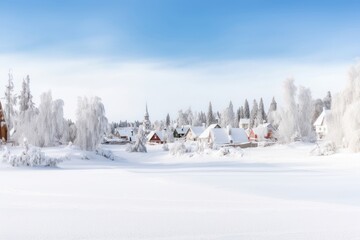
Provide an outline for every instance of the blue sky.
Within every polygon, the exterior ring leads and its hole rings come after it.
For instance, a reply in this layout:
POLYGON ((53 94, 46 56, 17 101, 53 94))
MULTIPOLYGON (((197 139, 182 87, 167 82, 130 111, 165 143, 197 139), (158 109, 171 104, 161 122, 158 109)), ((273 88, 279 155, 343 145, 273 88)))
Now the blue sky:
MULTIPOLYGON (((19 75, 19 79, 26 74, 35 75, 34 81, 42 82, 35 91, 43 91, 48 86, 56 95, 56 89, 60 87, 52 80, 54 70, 43 69, 44 63, 52 62, 60 68, 60 64, 76 59, 96 59, 101 62, 94 66, 99 68, 99 73, 110 72, 115 76, 117 72, 104 67, 106 63, 139 64, 147 63, 151 65, 161 62, 161 71, 168 73, 176 68, 176 72, 189 71, 189 67, 198 74, 198 78, 191 81, 206 79, 210 73, 201 75, 207 63, 213 68, 219 65, 218 76, 220 82, 224 67, 231 72, 239 72, 239 67, 232 63, 241 62, 275 65, 279 68, 268 74, 278 80, 290 75, 296 77, 305 66, 310 66, 316 77, 326 72, 323 65, 329 64, 328 69, 338 66, 342 74, 344 64, 350 65, 360 54, 359 40, 360 34, 359 1, 210 1, 163 0, 153 1, 137 0, 119 1, 8 1, 0 0, 0 53, 5 59, 9 56, 16 56, 13 61, 5 61, 4 69, 12 68, 19 75), (39 64, 32 69, 22 66, 36 58, 39 64), (36 79, 40 70, 49 74, 39 74, 45 79, 36 79), (284 66, 284 72, 277 74, 281 69, 281 62, 284 66), (320 64, 322 70, 314 70, 320 64)), ((76 81, 85 81, 86 76, 79 73, 65 76, 76 81)), ((254 81, 259 84, 276 79, 254 77, 254 81)), ((201 100, 203 105, 210 100, 214 94, 210 93, 201 100)), ((226 81, 240 81, 247 84, 250 79, 241 79, 234 77, 226 81)), ((151 102, 153 95, 146 93, 142 100, 151 102)), ((124 78, 112 81, 127 85, 126 73, 124 78)), ((245 75, 251 78, 251 69, 243 69, 240 75, 248 71, 245 75)), ((172 85, 181 85, 183 80, 170 80, 172 85)), ((186 107, 191 102, 178 102, 177 107, 186 107)), ((153 81, 170 75, 165 74, 157 78, 155 73, 153 81)), ((162 86, 162 91, 171 91, 170 87, 162 86)), ((219 102, 224 103, 234 99, 225 98, 219 102)), ((138 118, 132 112, 126 112, 132 118, 138 118)), ((126 116, 114 114, 114 120, 126 116)), ((6 70, 2 69, 1 76, 6 77, 6 70)), ((139 89, 129 89, 132 95, 139 89)), ((139 79, 147 80, 145 75, 139 79)), ((262 97, 269 99, 271 95, 262 97)), ((94 95, 97 91, 90 90, 94 95)), ((300 79, 300 83, 307 82, 300 79)), ((200 88, 193 91, 199 92, 200 88)))
POLYGON ((359 54, 358 40, 360 33, 360 19, 357 11, 360 6, 359 1, 213 1, 188 1, 184 0, 142 1, 137 0, 127 1, 63 1, 0 1, 1 24, 1 52, 24 52, 73 55, 100 56, 119 58, 162 58, 217 59, 280 58, 306 58, 315 55, 323 59, 331 58, 344 59, 355 57, 359 54))

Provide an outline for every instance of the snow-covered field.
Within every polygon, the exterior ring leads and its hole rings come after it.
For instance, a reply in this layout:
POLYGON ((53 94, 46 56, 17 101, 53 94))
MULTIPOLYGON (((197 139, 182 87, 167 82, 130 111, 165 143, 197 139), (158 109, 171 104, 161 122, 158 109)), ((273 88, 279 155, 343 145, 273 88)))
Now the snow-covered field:
POLYGON ((116 155, 115 162, 88 152, 86 161, 79 150, 68 148, 45 148, 46 155, 61 156, 68 155, 70 159, 62 163, 56 168, 14 168, 4 163, 0 163, 0 239, 8 240, 17 239, 159 239, 246 239, 303 240, 360 239, 360 155, 343 152, 331 156, 317 157, 308 155, 313 145, 294 144, 285 146, 278 145, 266 148, 246 149, 242 158, 239 153, 231 156, 205 155, 196 155, 173 156, 161 150, 160 146, 148 147, 149 153, 128 153, 123 146, 105 146, 116 155))

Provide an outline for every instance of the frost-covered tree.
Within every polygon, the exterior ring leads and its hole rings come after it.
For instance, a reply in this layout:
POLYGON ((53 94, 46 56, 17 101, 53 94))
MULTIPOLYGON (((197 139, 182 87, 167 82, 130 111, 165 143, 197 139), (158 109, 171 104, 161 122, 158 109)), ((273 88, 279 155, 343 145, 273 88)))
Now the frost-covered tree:
POLYGON ((314 110, 312 118, 312 123, 314 123, 323 111, 324 107, 324 104, 322 100, 320 99, 315 99, 317 100, 313 101, 313 108, 314 110))
POLYGON ((298 123, 299 125, 299 133, 303 141, 309 141, 313 139, 314 138, 314 134, 312 124, 312 116, 314 111, 313 106, 314 108, 311 92, 309 88, 307 88, 300 86, 299 89, 298 101, 299 115, 298 123))
POLYGON ((69 142, 74 143, 76 139, 77 131, 77 129, 75 123, 70 120, 67 120, 67 128, 66 128, 68 132, 67 133, 66 135, 67 137, 66 141, 69 142))
POLYGON ((230 100, 229 106, 225 109, 224 110, 220 117, 220 123, 222 127, 225 127, 230 126, 234 127, 235 121, 235 114, 233 109, 233 105, 231 101, 230 100))
POLYGON ((253 105, 250 116, 250 128, 256 127, 257 125, 256 120, 258 112, 258 105, 256 99, 255 100, 254 98, 253 105))
POLYGON ((247 99, 245 99, 244 108, 244 118, 249 119, 250 119, 250 111, 249 104, 247 99))
POLYGON ((360 152, 360 62, 351 68, 349 72, 349 78, 347 86, 344 90, 333 99, 332 104, 332 110, 329 118, 327 122, 329 131, 327 138, 335 143, 337 147, 345 147, 350 149, 355 152, 360 152))
POLYGON ((15 129, 16 131, 13 137, 14 140, 19 143, 23 142, 23 139, 26 138, 28 142, 34 144, 37 138, 37 124, 36 120, 37 116, 37 110, 34 103, 33 104, 30 88, 30 79, 28 75, 22 82, 22 87, 19 98, 19 110, 15 122, 15 129))
POLYGON ((332 92, 328 91, 326 96, 323 100, 324 106, 326 110, 330 110, 331 108, 332 98, 331 93, 332 92))
POLYGON ((165 124, 167 128, 170 126, 171 122, 169 112, 166 117, 166 121, 165 122, 167 123, 165 124))
POLYGON ((37 127, 37 135, 34 142, 35 145, 41 147, 47 146, 51 146, 54 142, 55 134, 54 129, 54 122, 52 110, 52 96, 50 90, 49 92, 43 93, 40 97, 39 114, 38 114, 36 123, 37 127))
POLYGON ((259 106, 256 119, 256 122, 259 126, 259 124, 263 124, 263 122, 267 120, 267 118, 264 107, 263 100, 261 97, 259 104, 259 106))
POLYGON ((142 152, 146 153, 147 152, 146 143, 147 139, 146 138, 146 133, 143 127, 140 127, 137 136, 136 141, 134 145, 129 145, 129 148, 128 146, 127 151, 132 152, 142 152))
POLYGON ((240 119, 245 118, 245 115, 243 106, 241 106, 240 109, 240 119))
POLYGON ((62 143, 67 142, 68 137, 67 135, 69 130, 67 129, 68 125, 64 117, 64 109, 63 111, 64 105, 64 101, 61 99, 57 99, 52 102, 52 117, 53 123, 54 139, 56 143, 62 143))
POLYGON ((297 90, 297 88, 294 83, 294 79, 290 78, 284 82, 284 107, 281 113, 281 121, 279 125, 278 132, 278 139, 284 143, 289 143, 293 141, 298 135, 298 110, 295 98, 297 90))
POLYGON ((209 126, 212 124, 216 123, 216 121, 213 111, 211 102, 209 102, 209 105, 206 119, 207 119, 206 125, 209 126))
POLYGON ((21 92, 19 98, 19 110, 20 112, 24 112, 28 110, 29 109, 33 109, 35 105, 34 104, 32 98, 33 100, 33 97, 30 90, 30 78, 28 74, 27 77, 24 79, 23 79, 21 92))
POLYGON ((94 97, 90 98, 84 97, 79 97, 76 115, 77 119, 76 121, 77 135, 75 143, 82 149, 90 151, 94 150, 101 142, 103 137, 106 133, 108 129, 108 121, 105 115, 105 108, 101 101, 100 97, 94 97))
POLYGON ((275 120, 278 119, 276 115, 278 114, 277 107, 277 103, 274 97, 273 98, 269 108, 267 116, 267 121, 273 125, 274 127, 275 120))
MULTIPOLYGON (((14 126, 17 113, 16 110, 17 98, 15 94, 14 93, 14 89, 13 76, 11 71, 9 71, 8 76, 8 82, 6 86, 5 87, 5 104, 4 108, 5 112, 5 119, 8 126, 8 129, 11 130, 14 126)), ((10 132, 11 131, 8 131, 8 136, 10 132)), ((9 140, 9 135, 8 138, 9 140)))

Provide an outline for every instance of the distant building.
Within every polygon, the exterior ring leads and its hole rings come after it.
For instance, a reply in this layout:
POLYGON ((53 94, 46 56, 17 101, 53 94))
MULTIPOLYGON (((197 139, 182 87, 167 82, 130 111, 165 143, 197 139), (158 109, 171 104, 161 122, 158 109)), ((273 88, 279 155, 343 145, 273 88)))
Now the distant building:
POLYGON ((173 133, 174 138, 176 139, 185 138, 186 134, 189 132, 190 128, 189 126, 183 126, 181 127, 175 128, 174 132, 173 133))
POLYGON ((194 141, 198 140, 198 138, 205 130, 206 129, 205 126, 193 126, 192 128, 191 126, 185 137, 187 141, 188 140, 194 141))
POLYGON ((209 141, 210 133, 211 129, 217 128, 221 128, 220 125, 216 124, 212 124, 204 130, 203 133, 202 132, 198 138, 198 140, 200 140, 202 142, 207 142, 209 141))
POLYGON ((115 137, 116 137, 125 141, 133 142, 136 141, 136 132, 134 128, 130 127, 126 127, 124 128, 120 127, 115 129, 115 134, 114 132, 115 137))
POLYGON ((145 132, 148 133, 151 131, 151 124, 149 116, 148 107, 146 103, 146 111, 144 115, 143 126, 145 132))
POLYGON ((202 141, 208 143, 211 147, 218 146, 240 146, 244 144, 248 144, 249 140, 247 135, 244 129, 240 128, 234 128, 229 127, 225 128, 215 128, 209 129, 209 134, 207 138, 203 138, 202 141))
POLYGON ((318 140, 322 139, 326 136, 328 132, 327 119, 331 111, 332 110, 326 110, 324 109, 323 111, 314 123, 313 125, 314 125, 317 137, 318 140))
POLYGON ((250 119, 245 118, 241 118, 243 119, 240 119, 239 123, 239 127, 244 129, 248 129, 250 126, 250 119))
POLYGON ((1 102, 0 103, 0 135, 1 141, 5 142, 9 139, 7 139, 8 134, 8 130, 7 125, 5 119, 5 117, 1 102))
POLYGON ((161 131, 151 131, 147 137, 147 139, 148 143, 157 144, 162 144, 167 142, 164 139, 163 132, 161 131))
POLYGON ((248 135, 249 133, 249 140, 252 141, 259 142, 269 140, 275 140, 274 134, 276 131, 272 124, 268 123, 264 123, 255 128, 249 130, 248 135))

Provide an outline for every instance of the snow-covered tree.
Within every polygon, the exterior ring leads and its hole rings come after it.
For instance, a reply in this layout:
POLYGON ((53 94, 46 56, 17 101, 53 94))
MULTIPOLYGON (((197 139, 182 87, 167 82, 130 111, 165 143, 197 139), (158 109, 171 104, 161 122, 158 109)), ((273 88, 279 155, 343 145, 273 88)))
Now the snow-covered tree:
POLYGON ((68 125, 65 119, 64 118, 64 111, 63 109, 64 105, 64 101, 61 99, 57 99, 52 102, 52 116, 54 132, 54 139, 56 143, 62 143, 67 142, 68 137, 67 135, 69 130, 67 129, 68 125))
MULTIPOLYGON (((13 76, 11 71, 9 71, 8 78, 8 82, 6 86, 5 87, 5 104, 4 108, 5 112, 5 119, 8 126, 8 129, 11 130, 14 126, 17 113, 16 110, 17 98, 15 94, 14 93, 14 89, 13 76)), ((8 136, 9 134, 10 130, 9 132, 8 130, 8 136)), ((8 138, 9 140, 9 135, 8 138)))
POLYGON ((207 120, 206 118, 206 114, 205 113, 201 111, 198 115, 196 122, 195 124, 194 122, 194 126, 201 126, 205 124, 206 124, 207 120))
POLYGON ((77 131, 77 129, 75 123, 70 120, 67 120, 67 128, 66 128, 68 132, 66 135, 67 137, 66 142, 69 142, 74 143, 76 139, 77 131))
POLYGON ((322 100, 320 99, 315 99, 317 100, 313 101, 313 108, 314 110, 312 118, 312 123, 314 123, 323 111, 324 107, 324 104, 322 100))
POLYGON ((235 113, 234 115, 233 105, 231 101, 230 100, 229 106, 225 109, 221 115, 220 122, 221 126, 224 127, 230 126, 234 127, 235 113))
POLYGON ((294 79, 290 78, 284 82, 284 107, 281 113, 281 121, 278 130, 278 138, 284 143, 289 143, 293 141, 298 135, 298 110, 295 98, 297 90, 297 88, 294 83, 294 79))
POLYGON ((169 127, 171 123, 170 116, 171 115, 167 114, 165 123, 167 124, 165 124, 167 128, 169 127))
POLYGON ((211 102, 209 102, 209 104, 206 120, 207 120, 206 125, 208 126, 212 124, 216 123, 216 121, 213 111, 211 102))
POLYGON ((103 137, 106 133, 108 129, 108 121, 105 115, 105 109, 99 97, 94 97, 90 98, 84 97, 79 97, 76 115, 77 119, 76 121, 77 135, 75 143, 82 149, 90 151, 95 149, 101 142, 103 137))
POLYGON ((303 141, 309 141, 313 139, 314 138, 314 134, 312 124, 312 116, 314 111, 313 106, 314 108, 311 92, 309 88, 307 88, 300 86, 299 89, 298 101, 299 113, 299 117, 298 121, 299 127, 299 133, 303 141))
POLYGON ((267 121, 273 125, 275 128, 274 124, 276 121, 276 119, 280 119, 276 116, 278 115, 277 106, 277 101, 276 103, 274 96, 273 98, 269 108, 267 116, 267 121))
POLYGON ((331 93, 332 92, 328 91, 326 96, 323 100, 324 106, 326 110, 330 110, 331 108, 332 98, 331 93))
POLYGON ((27 77, 24 79, 23 80, 21 92, 19 98, 19 110, 20 112, 24 112, 28 110, 29 109, 33 109, 35 105, 34 104, 32 99, 33 97, 30 90, 30 78, 28 74, 27 77))
POLYGON ((256 121, 254 121, 258 124, 256 125, 263 124, 263 122, 267 120, 267 118, 264 107, 263 100, 261 97, 259 104, 258 113, 257 111, 256 121))
POLYGON ((331 108, 332 110, 329 118, 327 122, 328 124, 328 129, 329 129, 327 138, 335 143, 337 147, 343 146, 349 148, 355 152, 360 152, 360 62, 351 68, 349 72, 349 78, 347 86, 344 90, 333 99, 331 108))
POLYGON ((244 105, 244 118, 249 119, 250 119, 250 110, 248 101, 246 98, 244 105))
POLYGON ((239 113, 240 113, 239 117, 241 117, 238 119, 242 119, 245 118, 244 108, 242 105, 239 110, 240 110, 239 113))
POLYGON ((255 100, 254 98, 253 105, 250 116, 250 128, 256 127, 257 125, 256 120, 258 112, 258 105, 256 99, 255 100))
POLYGON ((132 152, 142 152, 146 153, 147 152, 146 143, 147 139, 146 138, 146 133, 143 127, 140 127, 138 132, 136 141, 134 145, 129 145, 129 148, 128 146, 127 151, 132 152))
POLYGON ((23 139, 26 138, 28 142, 34 144, 37 138, 37 112, 38 112, 32 100, 32 97, 30 89, 30 79, 28 75, 23 81, 22 86, 21 92, 19 98, 19 110, 15 122, 15 129, 16 131, 13 137, 14 140, 19 143, 23 142, 23 139))
POLYGON ((54 142, 55 137, 54 124, 55 119, 53 119, 52 104, 52 96, 50 90, 49 92, 43 93, 40 97, 39 113, 37 117, 36 124, 37 128, 37 135, 35 139, 31 139, 34 140, 34 145, 41 147, 47 146, 51 146, 54 142))

